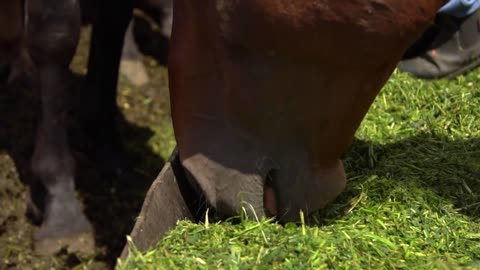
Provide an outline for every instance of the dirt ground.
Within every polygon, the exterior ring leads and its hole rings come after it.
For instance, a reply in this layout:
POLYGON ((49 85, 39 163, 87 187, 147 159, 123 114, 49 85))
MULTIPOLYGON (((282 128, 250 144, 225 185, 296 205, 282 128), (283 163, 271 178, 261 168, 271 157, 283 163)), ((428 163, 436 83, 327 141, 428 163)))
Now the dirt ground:
MULTIPOLYGON (((82 141, 76 137, 75 124, 70 130, 75 158, 77 162, 76 175, 78 194, 83 202, 87 215, 94 224, 97 244, 95 257, 87 260, 81 260, 75 256, 64 253, 51 257, 40 257, 33 254, 31 236, 36 228, 26 216, 26 184, 30 176, 30 159, 33 149, 34 128, 39 114, 38 94, 27 86, 16 90, 0 88, 0 269, 112 269, 125 243, 125 237, 131 230, 142 203, 145 192, 162 167, 167 154, 159 155, 171 150, 173 143, 169 110, 166 68, 151 58, 144 59, 151 80, 149 84, 139 88, 134 88, 121 77, 118 98, 118 105, 122 110, 124 117, 120 122, 122 138, 126 146, 129 157, 135 161, 127 172, 118 177, 101 172, 90 158, 82 152, 82 141), (169 143, 165 145, 155 138, 164 129, 167 135, 162 135, 169 143)), ((72 68, 78 75, 72 84, 72 98, 81 90, 82 74, 85 74, 88 49, 89 29, 85 27, 77 55, 72 64, 72 68)))

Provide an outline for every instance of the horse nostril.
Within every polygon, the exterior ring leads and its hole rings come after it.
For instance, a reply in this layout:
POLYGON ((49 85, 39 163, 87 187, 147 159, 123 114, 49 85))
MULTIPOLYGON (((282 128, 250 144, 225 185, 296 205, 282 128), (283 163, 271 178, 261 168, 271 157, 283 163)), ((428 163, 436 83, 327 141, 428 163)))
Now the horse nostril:
POLYGON ((274 186, 273 188, 274 183, 275 171, 271 171, 267 174, 264 186, 264 190, 263 201, 265 213, 267 217, 273 217, 277 215, 277 201, 274 186))

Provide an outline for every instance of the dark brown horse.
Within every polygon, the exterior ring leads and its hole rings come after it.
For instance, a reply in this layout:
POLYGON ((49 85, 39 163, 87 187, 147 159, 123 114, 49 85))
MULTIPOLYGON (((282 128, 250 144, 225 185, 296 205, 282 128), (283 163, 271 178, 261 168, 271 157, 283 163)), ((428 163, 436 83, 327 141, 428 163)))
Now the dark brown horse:
MULTIPOLYGON (((2 0, 0 4, 0 62, 9 64, 13 73, 30 72, 33 86, 39 90, 41 98, 41 112, 32 160, 32 168, 33 178, 30 182, 30 211, 42 223, 34 236, 35 249, 38 253, 48 255, 53 253, 66 246, 71 252, 88 253, 94 252, 94 235, 93 228, 81 209, 75 195, 75 163, 67 139, 66 128, 67 99, 70 92, 68 88, 69 65, 73 57, 78 43, 81 24, 80 6, 78 0, 2 0)), ((132 12, 131 2, 127 0, 98 1, 98 13, 93 23, 92 44, 90 52, 89 69, 82 97, 82 107, 87 109, 82 112, 83 124, 88 133, 98 143, 96 148, 100 156, 119 146, 115 130, 114 117, 118 111, 115 100, 118 68, 124 33, 132 12), (116 7, 114 12, 110 11, 112 6, 116 7)))
POLYGON ((18 45, 21 41, 24 30, 24 18, 23 14, 24 7, 22 1, 14 0, 5 0, 0 3, 0 9, 1 13, 0 20, 0 44, 1 48, 0 57, 1 62, 13 61, 11 56, 15 55, 14 50, 18 50, 18 45))

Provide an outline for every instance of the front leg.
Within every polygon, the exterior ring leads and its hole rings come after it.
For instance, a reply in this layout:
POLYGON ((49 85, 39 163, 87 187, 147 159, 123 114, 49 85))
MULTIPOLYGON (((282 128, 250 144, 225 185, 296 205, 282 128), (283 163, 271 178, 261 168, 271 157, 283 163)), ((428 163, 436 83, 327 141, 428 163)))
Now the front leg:
POLYGON ((66 83, 64 79, 67 75, 68 67, 56 65, 39 67, 42 109, 42 116, 37 131, 34 154, 32 160, 32 170, 36 179, 40 181, 46 192, 41 226, 34 235, 34 246, 37 253, 50 256, 66 246, 70 252, 77 252, 83 254, 88 254, 94 250, 94 234, 92 226, 82 211, 79 202, 76 198, 74 181, 75 165, 68 143, 66 131, 66 112, 65 108, 66 100, 66 83))
POLYGON ((40 194, 35 188, 41 186, 44 192, 44 200, 38 205, 42 215, 42 222, 40 227, 34 235, 34 244, 36 252, 43 255, 51 255, 66 247, 69 251, 81 254, 91 254, 94 250, 94 234, 92 226, 82 211, 80 204, 75 195, 75 185, 74 181, 75 163, 68 142, 66 117, 69 92, 69 65, 73 57, 79 39, 80 23, 80 10, 77 0, 40 0, 31 2, 29 31, 30 49, 31 55, 37 66, 37 77, 36 86, 40 89, 41 99, 41 117, 37 131, 34 154, 32 160, 32 169, 34 180, 31 184, 30 192, 34 202, 39 202, 34 198, 40 194))

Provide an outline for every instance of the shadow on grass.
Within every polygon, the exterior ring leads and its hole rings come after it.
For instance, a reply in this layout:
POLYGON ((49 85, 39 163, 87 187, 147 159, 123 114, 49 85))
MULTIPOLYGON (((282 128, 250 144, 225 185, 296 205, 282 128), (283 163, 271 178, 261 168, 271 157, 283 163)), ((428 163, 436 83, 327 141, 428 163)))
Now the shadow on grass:
MULTIPOLYGON (((344 158, 344 162, 348 177, 347 188, 331 205, 317 213, 321 224, 328 224, 332 221, 346 214, 352 207, 352 202, 361 194, 363 186, 374 185, 378 179, 387 178, 400 183, 414 183, 418 188, 431 191, 452 203, 455 208, 461 213, 476 219, 480 218, 480 138, 464 139, 453 140, 444 136, 432 134, 421 134, 397 142, 384 145, 368 141, 356 140, 344 158)), ((385 201, 389 199, 389 190, 377 190, 373 194, 378 200, 385 201)))
POLYGON ((77 150, 76 155, 77 167, 76 172, 77 188, 85 206, 85 212, 95 227, 98 251, 96 259, 107 263, 113 267, 126 242, 126 235, 130 233, 143 203, 147 190, 160 171, 164 164, 164 159, 152 152, 147 143, 153 133, 150 129, 138 126, 120 117, 119 124, 122 135, 122 141, 127 144, 128 166, 120 175, 100 169, 88 156, 81 152, 81 148, 77 150))
MULTIPOLYGON (((133 161, 122 175, 109 174, 102 171, 89 155, 85 151, 85 142, 78 139, 83 137, 73 133, 80 129, 76 127, 75 121, 68 121, 74 124, 69 131, 72 149, 76 163, 76 186, 85 207, 85 212, 93 224, 96 232, 97 249, 95 261, 99 261, 107 264, 109 269, 113 267, 126 241, 125 236, 131 231, 144 199, 145 194, 151 183, 164 165, 164 160, 150 149, 147 142, 154 134, 149 128, 141 127, 127 121, 121 116, 119 122, 122 139, 126 144, 128 159, 133 161)), ((32 176, 30 165, 34 145, 35 129, 40 113, 39 95, 30 89, 8 89, 4 86, 0 88, 0 152, 8 153, 13 159, 21 181, 26 185, 31 182, 32 176)), ((63 267, 78 265, 78 260, 65 260, 63 267)), ((20 251, 26 254, 32 254, 34 251, 20 251)), ((15 213, 15 216, 20 217, 26 213, 15 213)), ((11 200, 23 200, 23 198, 11 198, 11 200)), ((0 164, 0 169, 5 169, 3 164, 0 164)))

